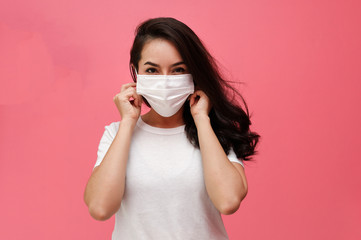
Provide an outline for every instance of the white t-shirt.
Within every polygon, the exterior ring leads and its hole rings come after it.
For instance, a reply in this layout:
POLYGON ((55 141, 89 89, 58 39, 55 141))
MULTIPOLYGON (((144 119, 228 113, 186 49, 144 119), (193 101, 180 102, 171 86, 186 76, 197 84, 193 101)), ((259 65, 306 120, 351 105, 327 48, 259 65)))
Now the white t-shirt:
MULTIPOLYGON (((192 146, 186 136, 184 125, 176 128, 159 128, 148 125, 139 118, 135 127, 132 138, 126 172, 125 190, 120 208, 115 214, 115 224, 111 240, 148 240, 153 239, 160 240, 171 239, 188 240, 192 239, 201 240, 220 240, 229 239, 222 220, 220 212, 214 206, 207 193, 204 180, 200 150, 192 146)), ((93 169, 101 163, 118 130, 120 121, 105 126, 105 131, 101 139, 97 153, 98 157, 93 169)), ((232 149, 228 157, 230 161, 239 163, 244 166, 242 161, 237 158, 232 149)))

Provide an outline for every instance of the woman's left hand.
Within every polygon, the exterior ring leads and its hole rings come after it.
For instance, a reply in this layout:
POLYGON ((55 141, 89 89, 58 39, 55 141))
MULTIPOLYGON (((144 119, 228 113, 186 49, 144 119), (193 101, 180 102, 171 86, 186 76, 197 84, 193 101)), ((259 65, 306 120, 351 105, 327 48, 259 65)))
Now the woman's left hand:
POLYGON ((212 105, 207 95, 201 90, 196 90, 190 97, 190 110, 194 120, 195 121, 199 118, 204 116, 208 117, 208 115, 212 107, 212 105))

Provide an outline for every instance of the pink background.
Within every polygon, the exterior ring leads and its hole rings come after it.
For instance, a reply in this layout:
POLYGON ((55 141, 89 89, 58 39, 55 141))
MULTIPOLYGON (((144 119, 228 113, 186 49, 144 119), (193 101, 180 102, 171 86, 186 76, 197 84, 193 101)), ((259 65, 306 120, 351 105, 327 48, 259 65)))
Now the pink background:
POLYGON ((112 99, 122 84, 131 81, 128 68, 129 52, 137 24, 150 17, 171 16, 183 21, 193 29, 223 66, 226 74, 230 79, 245 82, 237 86, 246 99, 252 114, 252 128, 262 136, 255 162, 245 164, 250 192, 235 215, 223 216, 230 239, 258 240, 269 239, 361 239, 361 152, 360 148, 361 124, 360 106, 361 98, 361 14, 359 1, 321 0, 292 1, 288 0, 216 1, 118 1, 93 1, 75 0, 38 1, 1 0, 0 5, 0 176, 0 239, 110 239, 115 216, 103 223, 92 219, 83 200, 84 189, 96 160, 97 147, 105 126, 120 118, 112 99))

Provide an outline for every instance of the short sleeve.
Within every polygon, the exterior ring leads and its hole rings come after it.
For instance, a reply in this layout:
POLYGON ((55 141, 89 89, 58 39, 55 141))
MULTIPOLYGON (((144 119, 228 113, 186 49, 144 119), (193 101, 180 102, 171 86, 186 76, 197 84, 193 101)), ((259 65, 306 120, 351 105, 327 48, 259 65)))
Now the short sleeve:
POLYGON ((242 165, 243 169, 244 167, 244 165, 242 160, 238 158, 237 158, 236 154, 233 149, 234 148, 231 148, 229 153, 227 157, 228 157, 228 159, 232 162, 236 162, 242 165))
POLYGON ((114 122, 109 125, 105 126, 105 130, 100 140, 97 152, 97 159, 93 169, 93 171, 96 166, 99 166, 107 152, 110 146, 114 139, 118 128, 119 128, 119 124, 116 123, 118 122, 114 122))

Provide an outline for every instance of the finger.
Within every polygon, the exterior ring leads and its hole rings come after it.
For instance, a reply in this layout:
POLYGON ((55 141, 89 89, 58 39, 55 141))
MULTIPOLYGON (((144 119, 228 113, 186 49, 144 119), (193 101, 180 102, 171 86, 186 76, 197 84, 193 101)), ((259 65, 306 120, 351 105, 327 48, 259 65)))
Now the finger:
POLYGON ((135 98, 137 101, 137 105, 139 108, 142 104, 143 103, 142 96, 136 93, 135 94, 136 97, 135 98))
POLYGON ((132 95, 137 95, 135 87, 128 87, 130 88, 126 89, 124 93, 128 96, 135 97, 132 95))
POLYGON ((201 99, 205 100, 209 102, 209 98, 202 90, 198 90, 193 93, 197 95, 197 98, 195 99, 199 99, 197 100, 201 99))
POLYGON ((143 103, 143 97, 141 95, 137 94, 136 95, 137 103, 140 108, 143 103))
POLYGON ((193 93, 196 94, 197 96, 201 96, 200 97, 205 95, 205 94, 202 90, 198 90, 193 93))
POLYGON ((127 83, 122 85, 121 88, 121 92, 122 92, 129 88, 130 87, 135 87, 136 85, 136 83, 132 82, 131 83, 127 83))
POLYGON ((122 101, 127 100, 129 101, 135 92, 135 88, 130 87, 130 88, 125 89, 123 92, 119 93, 114 97, 117 98, 122 101))
POLYGON ((195 94, 193 94, 189 96, 189 102, 190 106, 192 106, 194 101, 193 95, 195 94))
POLYGON ((138 107, 140 107, 140 103, 139 96, 135 93, 133 97, 135 106, 138 107))
POLYGON ((196 99, 198 95, 195 93, 193 93, 190 97, 190 106, 194 106, 193 105, 196 101, 196 99))
POLYGON ((137 94, 135 88, 129 88, 127 89, 126 89, 124 93, 126 98, 126 99, 131 100, 129 99, 133 98, 131 102, 132 104, 133 102, 134 106, 139 107, 141 106, 141 96, 137 94))

